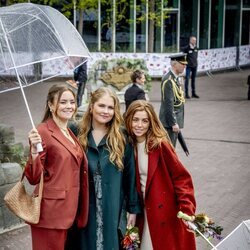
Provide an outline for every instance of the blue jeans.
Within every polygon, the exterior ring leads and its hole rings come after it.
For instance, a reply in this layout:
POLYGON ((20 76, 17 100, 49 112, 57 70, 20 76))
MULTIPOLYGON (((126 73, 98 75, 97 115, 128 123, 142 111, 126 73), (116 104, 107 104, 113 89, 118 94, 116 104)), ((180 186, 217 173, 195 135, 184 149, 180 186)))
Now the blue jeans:
POLYGON ((190 76, 190 72, 191 74, 191 83, 192 95, 196 94, 195 87, 195 81, 197 69, 197 67, 191 67, 187 66, 186 68, 186 72, 185 87, 185 93, 187 97, 188 93, 188 88, 190 76))

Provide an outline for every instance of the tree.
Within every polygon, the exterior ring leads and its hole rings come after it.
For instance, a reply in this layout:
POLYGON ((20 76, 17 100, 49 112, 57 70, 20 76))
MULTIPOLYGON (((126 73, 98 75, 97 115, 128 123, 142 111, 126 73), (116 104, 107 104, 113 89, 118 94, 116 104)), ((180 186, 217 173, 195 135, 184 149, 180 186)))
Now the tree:
MULTIPOLYGON (((142 22, 148 20, 149 23, 148 28, 149 26, 148 35, 148 52, 150 53, 154 52, 154 48, 155 32, 156 27, 161 27, 161 22, 167 18, 168 18, 167 12, 165 10, 162 14, 162 11, 161 0, 142 0, 142 5, 146 6, 147 4, 148 8, 148 13, 145 12, 147 11, 141 12, 141 16, 138 17, 136 21, 138 22, 142 22)), ((138 11, 140 7, 141 6, 137 6, 138 11)), ((167 4, 167 1, 165 0, 165 4, 167 4)))
MULTIPOLYGON (((106 26, 107 28, 112 30, 111 47, 111 51, 115 52, 115 37, 116 25, 122 22, 130 23, 135 21, 130 19, 126 18, 126 13, 130 7, 131 1, 127 0, 116 0, 116 2, 113 0, 53 0, 30 0, 30 2, 40 4, 44 4, 49 5, 55 7, 61 11, 67 18, 72 18, 74 4, 79 12, 78 31, 82 36, 83 28, 83 15, 84 11, 93 11, 98 9, 98 1, 106 11, 106 19, 104 23, 102 23, 102 28, 106 26), (115 18, 113 15, 115 12, 115 18)), ((148 20, 149 23, 148 28, 148 52, 153 52, 154 50, 155 31, 156 27, 160 27, 162 20, 168 18, 166 11, 162 14, 161 0, 141 0, 139 4, 136 7, 137 13, 140 13, 136 18, 136 23, 144 22, 148 20), (145 11, 145 6, 148 6, 148 12, 145 11)), ((4 4, 8 5, 16 3, 27 2, 27 0, 1 0, 1 5, 4 4)))

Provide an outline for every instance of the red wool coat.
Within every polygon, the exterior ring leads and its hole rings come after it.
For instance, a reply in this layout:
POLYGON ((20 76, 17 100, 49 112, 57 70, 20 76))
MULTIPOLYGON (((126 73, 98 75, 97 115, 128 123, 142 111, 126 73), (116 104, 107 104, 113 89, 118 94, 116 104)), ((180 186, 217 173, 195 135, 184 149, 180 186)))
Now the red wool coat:
MULTIPOLYGON (((44 173, 44 186, 42 198, 40 219, 39 223, 33 226, 54 229, 68 229, 76 218, 79 227, 85 226, 87 222, 89 202, 87 159, 77 139, 71 131, 69 131, 76 145, 74 145, 63 135, 61 131, 52 119, 49 120, 39 125, 37 129, 42 138, 43 150, 35 160, 34 163, 31 158, 30 158, 26 165, 25 172, 26 177, 32 185, 38 185, 42 170, 44 173)), ((34 192, 38 194, 38 188, 37 186, 34 192)))
MULTIPOLYGON (((148 174, 145 193, 145 199, 143 203, 137 158, 137 189, 141 196, 141 200, 146 211, 153 248, 155 250, 192 250, 196 249, 195 244, 195 239, 194 234, 188 231, 186 225, 177 216, 178 211, 181 211, 189 215, 194 215, 196 203, 194 196, 194 190, 191 176, 181 163, 176 154, 169 144, 163 142, 160 148, 148 154, 148 174)), ((139 228, 141 236, 142 234, 144 219, 142 214, 137 216, 137 225, 139 228)))

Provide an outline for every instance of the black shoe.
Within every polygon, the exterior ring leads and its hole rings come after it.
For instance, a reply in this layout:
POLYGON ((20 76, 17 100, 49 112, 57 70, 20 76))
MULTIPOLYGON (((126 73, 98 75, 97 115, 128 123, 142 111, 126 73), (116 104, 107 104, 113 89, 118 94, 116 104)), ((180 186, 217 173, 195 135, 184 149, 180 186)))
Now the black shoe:
POLYGON ((198 98, 200 97, 196 94, 192 94, 192 98, 198 98))
POLYGON ((185 99, 190 99, 190 96, 189 95, 185 95, 185 99))

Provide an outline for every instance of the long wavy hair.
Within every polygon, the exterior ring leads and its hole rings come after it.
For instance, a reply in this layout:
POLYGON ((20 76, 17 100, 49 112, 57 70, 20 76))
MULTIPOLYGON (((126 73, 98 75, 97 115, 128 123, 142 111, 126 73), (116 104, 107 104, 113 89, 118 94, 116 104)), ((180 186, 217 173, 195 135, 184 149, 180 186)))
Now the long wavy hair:
MULTIPOLYGON (((42 121, 43 122, 53 117, 52 114, 52 113, 49 107, 49 103, 57 105, 56 106, 56 110, 53 110, 55 116, 57 116, 57 110, 59 105, 59 101, 62 95, 65 91, 69 91, 73 94, 75 101, 76 99, 76 95, 71 88, 66 85, 62 84, 61 85, 57 84, 54 84, 49 90, 47 97, 45 109, 44 114, 42 121)), ((73 118, 77 111, 77 104, 73 116, 73 118)))
POLYGON ((89 104, 87 110, 79 124, 79 137, 78 135, 79 140, 82 145, 84 150, 87 151, 88 141, 88 133, 90 132, 92 125, 92 114, 91 110, 94 104, 101 98, 105 95, 109 95, 113 99, 114 103, 114 115, 111 121, 107 125, 108 129, 107 138, 107 146, 109 153, 109 160, 116 165, 118 169, 123 170, 124 166, 123 165, 123 159, 125 148, 125 139, 123 134, 120 128, 123 123, 123 120, 120 111, 120 106, 118 98, 114 92, 108 88, 104 87, 101 87, 91 93, 89 104))
POLYGON ((147 153, 155 149, 159 148, 162 142, 165 141, 171 145, 172 145, 169 137, 161 122, 156 114, 156 113, 153 107, 148 101, 142 100, 138 100, 133 102, 132 102, 128 108, 124 116, 126 129, 130 139, 134 146, 137 144, 136 136, 134 134, 132 130, 132 124, 133 118, 136 112, 141 111, 145 111, 148 115, 149 122, 150 124, 148 130, 146 134, 146 138, 145 149, 147 153))

